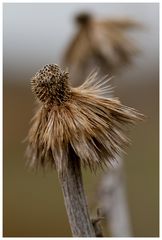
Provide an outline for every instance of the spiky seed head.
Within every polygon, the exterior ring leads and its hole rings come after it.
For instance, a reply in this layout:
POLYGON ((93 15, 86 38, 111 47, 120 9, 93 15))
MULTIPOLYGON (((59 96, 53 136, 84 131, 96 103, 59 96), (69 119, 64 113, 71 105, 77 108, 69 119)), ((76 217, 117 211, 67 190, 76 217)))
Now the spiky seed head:
POLYGON ((39 70, 31 80, 31 87, 33 92, 39 100, 47 105, 52 105, 54 104, 59 105, 66 101, 67 101, 70 96, 70 88, 68 84, 69 74, 66 72, 62 71, 58 65, 54 64, 49 64, 45 66, 40 70, 39 70))
POLYGON ((120 69, 127 65, 132 63, 133 57, 137 55, 140 51, 134 42, 127 34, 127 30, 141 29, 141 25, 135 21, 130 19, 107 19, 99 20, 90 15, 86 13, 82 13, 75 18, 75 20, 79 25, 78 31, 72 40, 68 47, 64 57, 64 65, 69 67, 75 79, 81 80, 79 76, 85 77, 87 73, 91 71, 91 69, 97 65, 100 69, 103 76, 104 75, 110 72, 112 73, 116 72, 120 69))
POLYGON ((121 104, 119 100, 115 98, 107 98, 103 96, 111 90, 108 83, 109 79, 106 78, 98 80, 95 78, 97 77, 96 73, 91 74, 83 84, 77 88, 73 88, 68 85, 68 74, 60 69, 57 65, 46 65, 43 69, 38 72, 33 78, 31 83, 33 92, 37 96, 41 103, 33 119, 33 123, 28 135, 28 143, 29 141, 27 152, 31 165, 39 166, 40 165, 45 166, 49 163, 53 166, 57 166, 60 172, 64 172, 67 168, 69 159, 80 160, 84 167, 89 166, 91 170, 96 170, 98 166, 102 167, 108 163, 111 163, 118 153, 120 155, 128 141, 124 133, 125 125, 134 124, 136 120, 141 119, 142 115, 137 112, 133 109, 121 104))
POLYGON ((92 18, 92 16, 88 13, 79 13, 81 14, 77 15, 75 19, 78 24, 83 25, 84 25, 84 26, 88 24, 92 18))

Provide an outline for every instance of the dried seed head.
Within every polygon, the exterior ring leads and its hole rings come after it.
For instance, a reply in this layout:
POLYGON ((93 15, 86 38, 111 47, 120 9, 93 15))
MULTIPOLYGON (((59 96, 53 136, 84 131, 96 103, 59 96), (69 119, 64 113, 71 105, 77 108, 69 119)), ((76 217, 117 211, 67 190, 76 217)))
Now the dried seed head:
POLYGON ((107 19, 99 20, 92 16, 86 13, 83 13, 77 16, 75 20, 78 24, 78 30, 68 47, 64 57, 64 65, 69 67, 71 73, 76 80, 81 81, 80 76, 83 78, 96 66, 100 68, 100 72, 104 75, 111 72, 112 73, 116 72, 120 69, 127 65, 132 63, 133 57, 140 52, 138 48, 132 39, 127 34, 127 30, 132 30, 141 29, 141 25, 135 21, 128 19, 124 18, 118 19, 107 19))
POLYGON ((45 166, 49 163, 53 166, 57 166, 57 168, 60 172, 64 172, 68 165, 68 161, 73 158, 76 162, 79 158, 84 167, 90 167, 91 170, 96 170, 98 166, 102 167, 116 159, 116 155, 121 153, 128 141, 124 133, 125 127, 130 124, 134 124, 136 120, 141 119, 142 115, 137 112, 133 109, 121 104, 119 100, 115 98, 108 98, 104 97, 104 94, 109 92, 110 88, 108 83, 109 79, 106 78, 98 80, 96 78, 96 73, 90 75, 84 83, 79 88, 72 88, 68 86, 67 78, 68 74, 64 72, 56 65, 48 65, 39 71, 32 80, 32 89, 42 104, 38 105, 38 110, 34 116, 32 126, 29 132, 28 141, 29 142, 27 152, 31 165, 39 166, 40 165, 45 166))
POLYGON ((68 73, 61 70, 58 65, 50 64, 45 66, 41 69, 41 70, 37 72, 33 78, 31 80, 31 87, 33 92, 40 101, 47 104, 48 106, 54 104, 59 105, 65 102, 70 96, 70 88, 67 81, 69 77, 68 73))
POLYGON ((86 13, 82 13, 76 16, 76 22, 81 25, 87 25, 88 22, 89 24, 89 22, 92 18, 90 14, 86 13))

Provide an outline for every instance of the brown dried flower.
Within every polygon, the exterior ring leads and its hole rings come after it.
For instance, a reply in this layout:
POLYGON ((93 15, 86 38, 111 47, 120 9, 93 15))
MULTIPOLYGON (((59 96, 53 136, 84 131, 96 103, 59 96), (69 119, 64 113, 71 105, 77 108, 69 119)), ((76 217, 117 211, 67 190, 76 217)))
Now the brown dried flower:
POLYGON ((141 118, 142 115, 138 113, 132 108, 122 105, 117 98, 105 98, 103 95, 111 90, 110 89, 107 78, 96 80, 97 74, 95 73, 91 74, 81 86, 76 88, 71 87, 68 82, 69 78, 69 74, 66 72, 61 70, 59 66, 53 64, 47 65, 34 76, 31 81, 32 90, 39 101, 38 109, 32 121, 32 126, 29 132, 28 139, 29 144, 27 149, 28 157, 32 165, 42 165, 44 166, 49 163, 53 166, 57 165, 57 169, 61 172, 67 167, 69 158, 79 159, 83 166, 88 166, 91 170, 95 170, 98 166, 102 167, 116 158, 116 154, 120 154, 128 140, 124 134, 124 128, 129 124, 134 124, 136 120, 141 118))
POLYGON ((76 21, 79 25, 79 29, 77 34, 72 40, 64 58, 64 65, 69 67, 76 78, 79 70, 81 73, 87 69, 87 73, 95 66, 99 66, 101 70, 104 74, 111 73, 123 67, 123 65, 131 63, 132 58, 138 51, 133 42, 129 38, 126 34, 126 31, 138 28, 142 25, 130 19, 116 19, 104 20, 100 21, 95 19, 88 14, 84 13, 76 17, 76 21))

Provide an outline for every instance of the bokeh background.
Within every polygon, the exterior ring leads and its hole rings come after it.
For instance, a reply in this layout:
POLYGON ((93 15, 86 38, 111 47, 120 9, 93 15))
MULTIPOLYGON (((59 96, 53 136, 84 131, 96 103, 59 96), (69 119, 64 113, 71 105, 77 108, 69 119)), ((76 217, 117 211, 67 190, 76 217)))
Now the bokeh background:
MULTIPOLYGON (((4 3, 3 8, 3 88, 4 135, 3 190, 4 204, 3 217, 4 229, 3 233, 5 237, 34 237, 71 236, 62 196, 55 171, 50 170, 46 173, 42 171, 36 173, 26 168, 24 154, 26 146, 23 142, 28 132, 30 119, 33 115, 35 104, 30 88, 30 79, 37 70, 47 63, 60 63, 67 45, 77 30, 73 20, 77 13, 85 11, 90 13, 99 18, 129 17, 141 23, 145 26, 143 30, 132 31, 131 35, 142 52, 134 60, 132 65, 124 68, 115 78, 115 95, 119 96, 122 102, 137 109, 148 117, 144 123, 139 124, 129 133, 133 143, 125 157, 125 171, 127 182, 127 192, 134 237, 154 237, 159 235, 159 167, 158 163, 159 155, 159 53, 159 5, 155 3, 66 3, 4 3)), ((83 170, 84 180, 90 210, 93 211, 96 194, 96 190, 100 180, 101 171, 95 175, 83 170)))

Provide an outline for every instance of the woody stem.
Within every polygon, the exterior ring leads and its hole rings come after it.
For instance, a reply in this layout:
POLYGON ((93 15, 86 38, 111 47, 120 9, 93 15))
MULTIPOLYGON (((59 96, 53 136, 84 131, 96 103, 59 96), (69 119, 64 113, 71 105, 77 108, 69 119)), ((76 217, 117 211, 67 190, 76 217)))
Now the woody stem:
POLYGON ((63 174, 58 174, 60 183, 62 188, 63 195, 67 213, 73 237, 95 237, 95 234, 94 229, 89 216, 87 204, 83 186, 82 176, 80 162, 78 159, 69 159, 67 169, 63 174))

